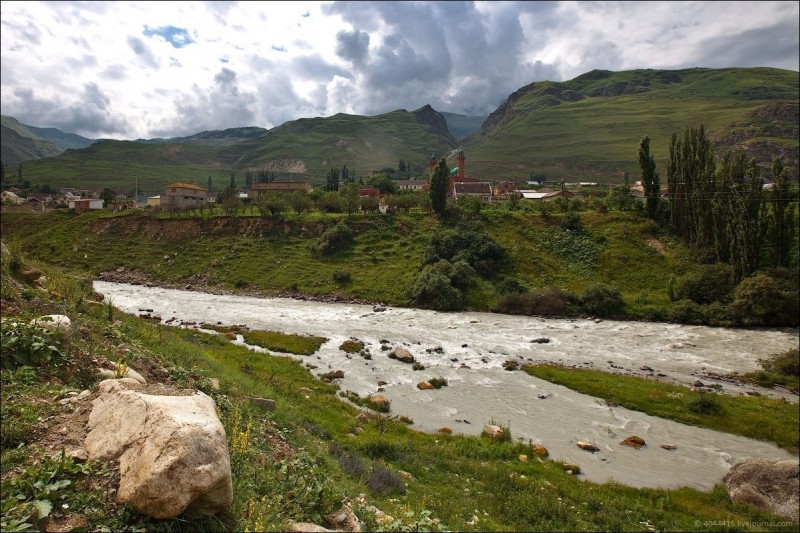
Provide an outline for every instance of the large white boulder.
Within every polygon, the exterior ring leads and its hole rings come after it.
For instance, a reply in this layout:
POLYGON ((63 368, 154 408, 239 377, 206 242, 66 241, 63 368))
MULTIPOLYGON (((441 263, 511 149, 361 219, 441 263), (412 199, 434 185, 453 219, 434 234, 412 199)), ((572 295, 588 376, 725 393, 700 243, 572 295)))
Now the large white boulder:
POLYGON ((222 511, 230 505, 233 498, 229 455, 224 428, 217 417, 213 400, 202 392, 189 396, 164 396, 148 395, 128 388, 123 380, 106 380, 98 383, 99 395, 94 401, 88 424, 89 432, 85 440, 85 446, 90 460, 109 460, 118 459, 121 477, 117 497, 118 503, 130 503, 138 512, 158 519, 173 518, 185 512, 193 514, 211 514, 222 511))
POLYGON ((765 512, 775 514, 792 521, 797 522, 800 514, 800 463, 795 460, 773 461, 761 459, 751 459, 735 464, 723 478, 723 482, 729 492, 731 499, 735 502, 743 502, 751 504, 765 512))

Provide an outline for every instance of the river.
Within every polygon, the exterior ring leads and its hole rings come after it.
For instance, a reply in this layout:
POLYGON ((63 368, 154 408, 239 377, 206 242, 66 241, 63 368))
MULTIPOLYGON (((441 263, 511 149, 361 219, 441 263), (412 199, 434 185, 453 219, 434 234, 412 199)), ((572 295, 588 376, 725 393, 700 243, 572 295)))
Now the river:
MULTIPOLYGON (((779 460, 798 458, 772 444, 683 424, 608 405, 604 401, 503 367, 505 361, 557 363, 628 374, 657 376, 662 380, 690 385, 699 379, 707 385, 719 382, 725 392, 736 394, 754 390, 708 377, 735 372, 743 373, 759 368, 757 359, 798 346, 798 331, 790 329, 731 329, 658 323, 535 318, 475 312, 451 313, 392 307, 377 313, 372 306, 215 294, 97 281, 93 287, 121 310, 135 315, 145 308, 165 320, 246 325, 252 329, 325 337, 329 339, 314 356, 294 358, 317 365, 316 375, 335 369, 346 372, 339 386, 364 396, 377 391, 379 381, 386 381, 384 394, 392 400, 392 413, 412 417, 414 429, 433 433, 445 425, 457 433, 476 435, 492 420, 509 426, 513 437, 540 443, 550 451, 550 457, 580 465, 583 479, 598 482, 614 481, 636 487, 691 487, 709 491, 737 461, 752 458, 779 460), (411 366, 389 358, 380 341, 408 349, 427 369, 415 372, 411 366), (372 355, 371 361, 355 355, 349 358, 337 348, 350 337, 364 342, 372 355), (439 390, 420 391, 415 384, 440 375, 450 383, 439 390), (618 444, 631 434, 644 438, 648 445, 638 450, 618 444), (577 440, 590 441, 600 448, 595 454, 577 448, 577 440), (667 451, 660 444, 677 446, 667 451)), ((759 388, 758 392, 797 401, 797 396, 759 388)))

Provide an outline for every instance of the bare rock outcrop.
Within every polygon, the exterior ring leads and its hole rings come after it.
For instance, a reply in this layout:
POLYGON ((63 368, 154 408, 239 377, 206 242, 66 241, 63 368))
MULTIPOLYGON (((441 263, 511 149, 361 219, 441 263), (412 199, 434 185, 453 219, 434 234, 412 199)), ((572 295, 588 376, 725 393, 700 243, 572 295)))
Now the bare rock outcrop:
POLYGON ((723 483, 728 489, 731 499, 736 502, 745 502, 753 505, 763 511, 778 515, 793 521, 798 522, 800 491, 800 463, 794 460, 774 461, 759 459, 753 459, 740 462, 733 466, 723 479, 723 483))
POLYGON ((90 460, 109 460, 118 459, 121 476, 117 499, 118 503, 130 503, 138 512, 159 519, 175 517, 185 512, 192 514, 211 514, 222 511, 230 505, 233 498, 229 455, 225 431, 216 414, 213 400, 201 392, 188 396, 163 396, 149 395, 133 390, 128 380, 110 380, 98 383, 99 395, 94 401, 88 424, 89 432, 85 440, 85 446, 90 460))

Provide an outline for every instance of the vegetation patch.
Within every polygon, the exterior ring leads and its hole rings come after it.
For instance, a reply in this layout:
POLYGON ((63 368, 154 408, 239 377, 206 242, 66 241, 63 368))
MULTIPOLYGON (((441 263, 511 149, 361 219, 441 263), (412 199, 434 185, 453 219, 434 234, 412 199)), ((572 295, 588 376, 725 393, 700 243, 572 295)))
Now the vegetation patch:
POLYGON ((357 353, 365 348, 365 344, 361 341, 354 339, 350 339, 345 341, 340 345, 339 349, 347 353, 357 353))
POLYGON ((299 355, 313 355, 327 339, 322 337, 288 334, 271 331, 254 330, 241 332, 246 343, 264 348, 268 350, 299 355))
POLYGON ((793 453, 797 453, 799 433, 797 404, 763 397, 737 397, 709 392, 695 392, 686 387, 634 377, 618 375, 594 370, 565 368, 553 365, 525 365, 524 370, 531 375, 604 400, 611 406, 618 406, 683 423, 772 442, 793 453))

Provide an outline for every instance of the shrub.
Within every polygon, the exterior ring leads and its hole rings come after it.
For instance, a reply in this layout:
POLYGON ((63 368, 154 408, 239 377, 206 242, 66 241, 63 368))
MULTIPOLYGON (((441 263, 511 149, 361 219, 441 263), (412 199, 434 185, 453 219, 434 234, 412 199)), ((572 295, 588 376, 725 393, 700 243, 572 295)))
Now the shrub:
POLYGON ((563 216, 559 224, 561 228, 565 230, 570 231, 578 232, 583 230, 583 228, 580 216, 574 211, 567 211, 563 216))
POLYGON ((689 410, 695 413, 705 415, 717 415, 722 414, 723 410, 722 404, 714 393, 700 393, 699 397, 689 402, 687 406, 689 410))
POLYGON ((310 245, 311 252, 317 255, 328 255, 345 249, 352 245, 354 239, 354 235, 351 229, 342 220, 335 225, 323 233, 320 239, 310 245))
POLYGON ((760 272, 741 281, 734 291, 734 300, 731 306, 732 313, 739 323, 747 325, 796 326, 800 323, 798 308, 798 298, 797 289, 793 290, 789 285, 765 273, 760 272))
POLYGON ((443 230, 433 235, 424 254, 423 259, 423 264, 433 264, 443 259, 447 260, 453 263, 463 260, 482 276, 493 274, 500 262, 506 257, 506 250, 498 243, 477 223, 465 223, 456 228, 443 230))
POLYGON ((373 463, 371 473, 367 481, 367 485, 370 491, 375 495, 382 495, 405 494, 406 490, 405 484, 400 476, 391 470, 378 463, 373 463))
POLYGON ((332 274, 332 278, 334 282, 341 283, 346 283, 350 282, 352 278, 350 272, 345 270, 337 270, 332 274))
POLYGON ((597 316, 614 316, 620 313, 624 307, 624 303, 621 293, 618 289, 605 285, 595 284, 588 287, 581 298, 581 306, 587 313, 597 316))
POLYGON ((446 378, 442 377, 436 377, 428 380, 428 381, 434 389, 439 389, 445 386, 448 386, 448 382, 446 378))
POLYGON ((361 341, 352 339, 344 341, 340 346, 339 349, 348 353, 356 353, 364 349, 365 344, 361 341))
POLYGON ((62 362, 63 356, 60 349, 56 346, 64 335, 44 327, 31 325, 27 322, 15 319, 4 319, 0 324, 0 342, 2 349, 2 363, 4 368, 11 370, 23 365, 40 366, 57 365, 62 362))
POLYGON ((411 292, 411 298, 414 304, 420 307, 444 311, 450 311, 459 310, 463 308, 462 296, 459 290, 453 286, 449 278, 439 273, 432 269, 425 269, 419 276, 411 292))
POLYGON ((668 320, 673 323, 690 324, 704 324, 704 314, 702 306, 689 299, 684 299, 676 302, 672 305, 668 313, 668 320))
POLYGON ((716 263, 707 265, 700 265, 683 276, 674 286, 674 298, 678 300, 688 299, 700 304, 708 304, 714 302, 729 302, 734 286, 734 272, 730 265, 722 263, 716 263))
POLYGON ((570 303, 571 295, 567 292, 555 287, 534 291, 522 294, 508 294, 501 297, 497 305, 497 310, 504 313, 522 315, 561 316, 573 315, 570 303))
POLYGON ((517 280, 513 278, 508 278, 498 283, 497 287, 497 291, 501 294, 521 294, 526 292, 526 288, 522 283, 517 280))
POLYGON ((763 359, 759 359, 759 363, 765 371, 788 376, 800 376, 800 350, 793 348, 784 352, 773 354, 763 359))

